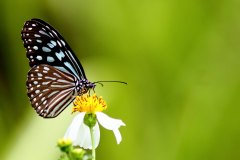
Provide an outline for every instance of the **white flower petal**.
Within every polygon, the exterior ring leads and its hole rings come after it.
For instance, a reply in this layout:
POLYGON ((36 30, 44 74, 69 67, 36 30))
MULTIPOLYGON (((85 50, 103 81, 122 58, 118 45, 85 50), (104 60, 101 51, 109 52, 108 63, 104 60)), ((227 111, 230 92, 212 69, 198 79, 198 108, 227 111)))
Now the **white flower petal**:
MULTIPOLYGON (((78 134, 77 140, 72 144, 75 146, 79 146, 85 149, 92 149, 92 143, 90 131, 89 127, 83 123, 82 123, 79 129, 78 134)), ((96 123, 96 124, 93 128, 94 145, 95 149, 99 144, 100 140, 100 131, 98 123, 96 123)))
POLYGON ((112 118, 105 114, 101 112, 98 112, 96 113, 98 122, 105 128, 109 130, 112 130, 113 131, 118 144, 120 143, 122 139, 121 134, 120 135, 119 129, 121 126, 125 126, 125 125, 121 120, 115 119, 112 118))
POLYGON ((82 125, 84 117, 85 116, 85 112, 83 112, 78 114, 74 117, 74 118, 72 122, 66 132, 64 136, 64 138, 69 138, 74 142, 77 138, 78 135, 77 134, 79 130, 80 126, 81 123, 82 125))
POLYGON ((97 148, 98 144, 99 146, 100 138, 100 130, 99 125, 97 122, 96 124, 93 128, 93 132, 94 142, 94 147, 97 148))
POLYGON ((105 128, 109 130, 112 130, 117 129, 121 126, 125 126, 125 125, 121 120, 112 118, 105 114, 101 112, 96 112, 98 122, 105 128))
POLYGON ((114 129, 116 130, 113 130, 117 143, 118 144, 121 142, 122 138, 122 137, 119 130, 118 129, 114 129))
MULTIPOLYGON (((92 149, 92 143, 91 139, 90 130, 88 126, 84 124, 84 117, 86 113, 85 112, 81 112, 75 116, 72 122, 66 132, 64 136, 64 138, 68 138, 72 140, 74 146, 79 146, 86 149, 92 149)), ((96 124, 93 128, 94 145, 95 149, 99 144, 100 140, 100 131, 98 123, 96 123, 96 124)))
POLYGON ((74 146, 78 146, 83 147, 83 145, 86 150, 88 147, 88 146, 84 145, 86 142, 87 141, 89 141, 89 133, 90 135, 89 129, 84 123, 84 122, 79 125, 80 126, 77 134, 77 138, 73 143, 74 146))

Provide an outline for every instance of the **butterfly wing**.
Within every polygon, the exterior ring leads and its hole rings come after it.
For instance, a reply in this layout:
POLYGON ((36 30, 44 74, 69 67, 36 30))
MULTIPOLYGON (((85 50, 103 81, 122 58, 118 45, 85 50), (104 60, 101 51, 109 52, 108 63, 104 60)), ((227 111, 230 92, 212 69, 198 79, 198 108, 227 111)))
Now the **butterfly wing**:
POLYGON ((59 69, 59 70, 73 74, 79 79, 86 79, 86 77, 82 66, 80 62, 76 56, 62 36, 51 26, 47 23, 39 19, 32 19, 25 22, 24 26, 21 33, 21 37, 23 41, 24 45, 26 49, 27 55, 29 62, 30 67, 36 66, 42 64, 47 64, 59 69))
POLYGON ((28 96, 31 102, 32 106, 36 111, 39 115, 45 118, 51 118, 55 117, 61 113, 74 99, 77 94, 76 85, 77 80, 75 76, 66 72, 63 72, 49 65, 42 64, 32 68, 28 73, 27 82, 26 81, 27 84, 28 96))

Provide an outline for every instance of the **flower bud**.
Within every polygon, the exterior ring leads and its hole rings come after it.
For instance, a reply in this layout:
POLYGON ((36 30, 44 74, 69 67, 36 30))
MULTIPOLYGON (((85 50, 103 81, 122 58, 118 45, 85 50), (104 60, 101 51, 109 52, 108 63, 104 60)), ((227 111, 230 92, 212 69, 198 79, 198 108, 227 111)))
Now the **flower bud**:
POLYGON ((59 139, 57 145, 60 149, 63 153, 64 152, 68 153, 72 148, 72 143, 71 139, 67 139, 61 138, 63 139, 59 139))
POLYGON ((75 148, 71 151, 70 155, 71 153, 71 158, 74 160, 82 160, 83 157, 85 153, 85 150, 84 150, 80 148, 75 148))

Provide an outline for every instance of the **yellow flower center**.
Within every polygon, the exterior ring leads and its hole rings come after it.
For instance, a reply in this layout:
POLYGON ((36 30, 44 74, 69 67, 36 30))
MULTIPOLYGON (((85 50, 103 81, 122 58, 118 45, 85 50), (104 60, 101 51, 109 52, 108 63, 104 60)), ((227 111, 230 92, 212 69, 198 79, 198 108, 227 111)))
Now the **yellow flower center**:
POLYGON ((91 113, 100 112, 106 109, 107 107, 106 103, 101 96, 99 97, 95 94, 92 96, 89 95, 77 96, 73 103, 74 105, 72 112, 84 112, 91 113))

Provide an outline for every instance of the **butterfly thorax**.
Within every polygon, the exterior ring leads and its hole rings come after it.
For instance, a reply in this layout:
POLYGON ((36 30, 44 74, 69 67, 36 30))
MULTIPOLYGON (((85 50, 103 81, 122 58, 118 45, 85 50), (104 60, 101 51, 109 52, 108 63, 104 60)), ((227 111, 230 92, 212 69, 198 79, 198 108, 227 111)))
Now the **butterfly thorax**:
POLYGON ((91 82, 86 79, 81 79, 81 80, 77 82, 76 86, 78 87, 76 87, 78 94, 78 95, 82 95, 88 92, 90 88, 91 89, 94 89, 96 85, 95 84, 91 82))

